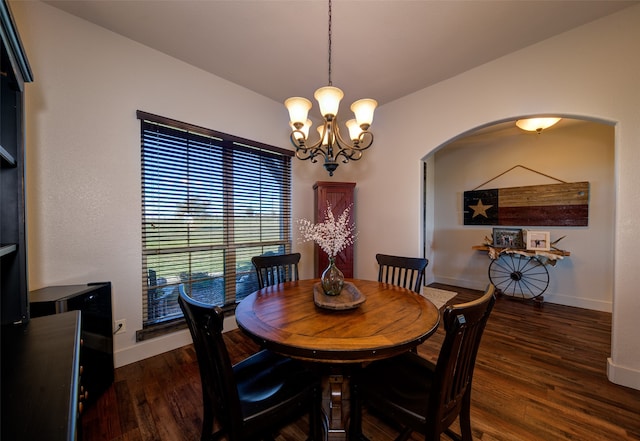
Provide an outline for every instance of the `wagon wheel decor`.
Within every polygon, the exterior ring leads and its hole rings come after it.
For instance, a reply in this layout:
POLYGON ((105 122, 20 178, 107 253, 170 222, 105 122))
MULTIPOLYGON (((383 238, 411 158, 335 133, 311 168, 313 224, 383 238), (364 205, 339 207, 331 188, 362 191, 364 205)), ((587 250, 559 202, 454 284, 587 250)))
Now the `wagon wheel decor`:
MULTIPOLYGON (((471 247, 475 250, 486 251, 491 260, 488 270, 488 275, 491 283, 495 286, 498 293, 517 299, 526 300, 532 300, 540 307, 544 299, 542 295, 547 289, 549 285, 549 277, 548 266, 555 266, 556 262, 570 255, 570 252, 553 247, 550 251, 533 251, 521 249, 503 248, 489 245, 490 241, 485 237, 485 244, 471 247)), ((552 245, 556 243, 561 239, 557 239, 552 245)))
POLYGON ((549 284, 549 274, 545 264, 534 256, 525 256, 518 254, 501 253, 497 259, 491 261, 488 272, 490 280, 502 294, 523 299, 535 299, 541 296, 546 290, 549 284))

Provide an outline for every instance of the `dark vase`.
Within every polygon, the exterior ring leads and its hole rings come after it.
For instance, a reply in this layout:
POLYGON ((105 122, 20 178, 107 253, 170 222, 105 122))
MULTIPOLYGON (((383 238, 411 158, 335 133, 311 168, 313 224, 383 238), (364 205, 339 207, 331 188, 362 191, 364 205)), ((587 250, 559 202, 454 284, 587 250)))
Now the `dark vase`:
POLYGON ((329 257, 329 265, 322 274, 321 278, 321 282, 323 290, 325 294, 331 296, 335 296, 339 295, 344 285, 344 275, 341 271, 335 264, 335 257, 329 257))

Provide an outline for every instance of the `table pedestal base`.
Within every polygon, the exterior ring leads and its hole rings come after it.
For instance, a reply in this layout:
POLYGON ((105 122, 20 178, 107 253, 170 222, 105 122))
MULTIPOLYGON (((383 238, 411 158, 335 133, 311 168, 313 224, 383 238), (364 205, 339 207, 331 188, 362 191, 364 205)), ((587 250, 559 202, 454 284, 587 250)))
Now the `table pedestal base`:
POLYGON ((350 379, 348 375, 337 368, 332 368, 328 375, 323 376, 322 407, 326 441, 344 441, 349 439, 348 432, 350 412, 350 379))

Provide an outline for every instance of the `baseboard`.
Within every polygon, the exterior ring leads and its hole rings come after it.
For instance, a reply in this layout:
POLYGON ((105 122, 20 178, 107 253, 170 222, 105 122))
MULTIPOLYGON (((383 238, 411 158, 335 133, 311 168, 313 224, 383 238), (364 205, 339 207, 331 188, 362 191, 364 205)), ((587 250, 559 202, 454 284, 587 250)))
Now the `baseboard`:
MULTIPOLYGON (((612 313, 612 302, 573 296, 565 294, 551 294, 547 292, 543 294, 545 302, 574 307, 612 313)), ((443 277, 435 277, 428 283, 439 283, 471 289, 480 290, 484 290, 488 281, 469 280, 443 277)))
MULTIPOLYGON (((163 336, 139 342, 131 346, 115 351, 114 356, 114 365, 116 368, 148 358, 188 345, 192 343, 192 339, 188 329, 184 329, 163 336)), ((238 327, 234 316, 225 317, 224 324, 224 328, 225 332, 238 327)))
POLYGON ((173 332, 164 336, 138 342, 131 346, 118 350, 114 352, 114 362, 115 368, 121 367, 148 358, 167 352, 192 343, 191 337, 188 330, 184 329, 179 331, 173 332))
POLYGON ((640 371, 615 364, 611 358, 607 358, 607 378, 613 383, 623 386, 629 387, 640 391, 640 371))
POLYGON ((481 291, 485 289, 487 285, 488 281, 469 280, 453 278, 443 277, 437 276, 439 277, 434 276, 433 280, 429 281, 429 283, 438 283, 456 286, 468 289, 473 289, 481 291))
POLYGON ((543 295, 545 303, 546 302, 568 306, 611 313, 612 311, 612 302, 572 296, 560 294, 550 294, 544 293, 543 295))

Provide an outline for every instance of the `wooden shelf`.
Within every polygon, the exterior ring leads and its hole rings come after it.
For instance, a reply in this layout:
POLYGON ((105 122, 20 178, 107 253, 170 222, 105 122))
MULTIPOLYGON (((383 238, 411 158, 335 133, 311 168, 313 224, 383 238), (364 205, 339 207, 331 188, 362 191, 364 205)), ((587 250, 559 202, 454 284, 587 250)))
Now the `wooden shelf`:
POLYGON ((0 157, 2 161, 6 163, 11 167, 15 167, 17 164, 15 159, 5 148, 0 145, 0 157))
POLYGON ((531 256, 549 254, 564 257, 570 256, 570 252, 565 250, 558 250, 554 249, 547 251, 538 251, 522 249, 514 249, 508 248, 494 247, 487 245, 477 245, 472 247, 473 250, 484 251, 488 252, 493 249, 497 251, 497 253, 506 252, 517 253, 531 256))
POLYGON ((0 257, 10 254, 16 251, 17 249, 17 245, 15 244, 10 244, 6 245, 0 245, 0 257))

